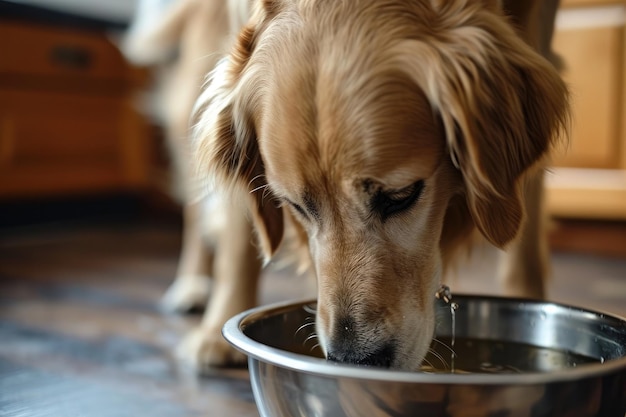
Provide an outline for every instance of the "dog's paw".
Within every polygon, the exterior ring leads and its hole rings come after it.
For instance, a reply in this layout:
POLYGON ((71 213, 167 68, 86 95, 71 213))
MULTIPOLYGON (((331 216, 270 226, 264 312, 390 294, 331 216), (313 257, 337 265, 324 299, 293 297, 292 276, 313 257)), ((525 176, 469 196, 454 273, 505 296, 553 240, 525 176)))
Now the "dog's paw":
POLYGON ((186 365, 191 367, 201 374, 206 372, 211 368, 230 366, 234 365, 239 366, 245 364, 246 360, 246 356, 229 345, 227 341, 223 338, 219 329, 210 329, 199 327, 190 332, 183 340, 176 350, 176 356, 179 361, 186 365))
POLYGON ((161 307, 164 311, 178 313, 187 313, 199 310, 204 310, 210 293, 211 283, 208 277, 200 275, 186 276, 178 277, 167 290, 160 303, 161 307))

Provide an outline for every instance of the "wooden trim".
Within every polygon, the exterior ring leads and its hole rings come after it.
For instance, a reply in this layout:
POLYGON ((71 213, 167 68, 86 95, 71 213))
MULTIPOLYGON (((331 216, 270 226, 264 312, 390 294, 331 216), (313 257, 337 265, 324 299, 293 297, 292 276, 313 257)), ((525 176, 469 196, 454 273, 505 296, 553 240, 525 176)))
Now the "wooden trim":
POLYGON ((619 102, 618 113, 623 115, 618 122, 622 125, 618 127, 618 131, 621 136, 618 142, 618 150, 619 165, 621 169, 626 170, 626 75, 624 70, 626 69, 626 27, 622 30, 621 45, 622 54, 620 63, 622 70, 620 73, 620 78, 619 82, 621 83, 622 99, 620 104, 619 102))
POLYGON ((596 6, 622 4, 626 4, 626 0, 561 0, 560 5, 561 8, 568 7, 592 6, 596 6))
POLYGON ((547 190, 546 197, 548 211, 551 215, 559 217, 626 220, 626 171, 620 170, 585 169, 565 168, 554 168, 546 177, 547 190))

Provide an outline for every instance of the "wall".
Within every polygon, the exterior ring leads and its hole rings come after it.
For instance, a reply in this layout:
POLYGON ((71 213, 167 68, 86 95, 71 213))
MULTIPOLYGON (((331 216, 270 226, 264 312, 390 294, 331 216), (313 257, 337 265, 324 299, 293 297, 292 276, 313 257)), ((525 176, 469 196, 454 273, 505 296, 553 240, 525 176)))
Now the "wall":
POLYGON ((136 6, 137 0, 39 0, 9 0, 15 3, 19 3, 44 7, 62 11, 85 15, 91 17, 95 17, 105 19, 111 19, 117 21, 128 21, 132 16, 136 6))

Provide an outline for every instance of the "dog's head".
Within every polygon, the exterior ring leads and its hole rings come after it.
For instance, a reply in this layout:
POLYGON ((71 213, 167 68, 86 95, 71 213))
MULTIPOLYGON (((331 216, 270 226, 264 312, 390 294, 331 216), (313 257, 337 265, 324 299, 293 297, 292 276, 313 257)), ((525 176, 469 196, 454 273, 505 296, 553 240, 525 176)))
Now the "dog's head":
POLYGON ((242 31, 230 56, 219 64, 200 100, 195 140, 202 169, 215 186, 247 190, 263 250, 269 258, 279 246, 283 231, 283 210, 289 210, 305 230, 319 287, 317 326, 319 341, 328 358, 340 361, 407 369, 418 367, 431 341, 434 327, 434 294, 440 282, 444 250, 441 241, 451 202, 462 200, 464 210, 488 240, 501 248, 515 236, 524 216, 518 185, 518 178, 545 153, 567 116, 567 91, 555 70, 517 37, 498 10, 470 1, 404 1, 268 0, 258 2, 252 21, 242 31))

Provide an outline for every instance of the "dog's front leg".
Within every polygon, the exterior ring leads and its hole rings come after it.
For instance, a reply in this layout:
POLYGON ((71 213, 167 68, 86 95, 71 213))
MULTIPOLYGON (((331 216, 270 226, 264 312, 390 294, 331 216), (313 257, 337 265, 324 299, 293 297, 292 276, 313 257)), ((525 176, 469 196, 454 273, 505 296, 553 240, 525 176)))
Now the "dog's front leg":
POLYGON ((245 356, 234 349, 225 341, 221 334, 222 327, 227 320, 239 312, 254 307, 257 301, 257 285, 262 263, 254 241, 253 226, 245 211, 239 206, 227 205, 225 216, 226 223, 219 237, 215 253, 213 287, 207 308, 201 324, 187 336, 178 349, 179 358, 192 365, 199 371, 212 367, 245 362, 245 356))
POLYGON ((201 203, 186 203, 183 210, 183 232, 181 253, 176 278, 165 294, 161 302, 162 308, 168 311, 185 313, 197 308, 204 307, 209 296, 210 286, 210 279, 213 267, 213 248, 209 247, 204 232, 202 223, 201 203))

